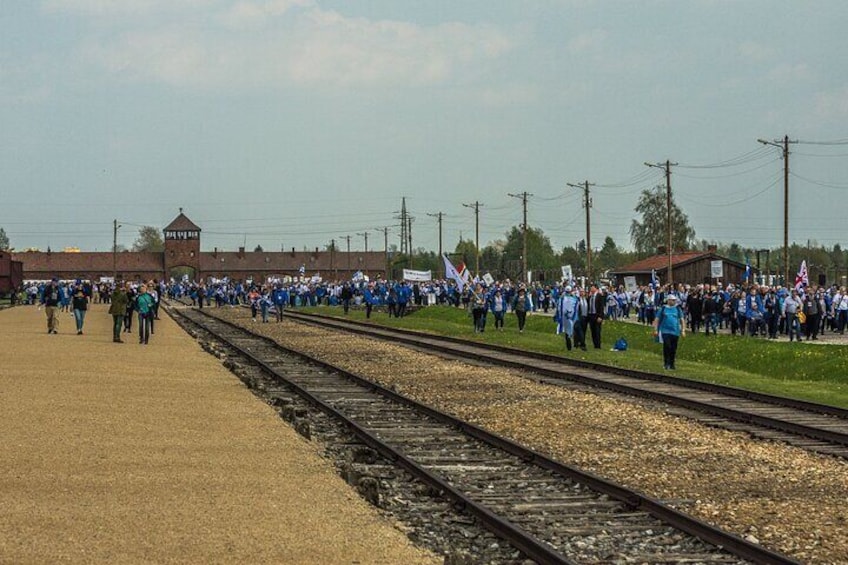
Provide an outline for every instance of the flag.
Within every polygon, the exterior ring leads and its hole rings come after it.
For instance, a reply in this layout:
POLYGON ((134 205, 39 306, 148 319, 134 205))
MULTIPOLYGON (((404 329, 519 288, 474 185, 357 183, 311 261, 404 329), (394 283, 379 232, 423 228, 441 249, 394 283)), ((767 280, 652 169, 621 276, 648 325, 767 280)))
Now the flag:
POLYGON ((651 286, 655 289, 659 287, 659 281, 656 275, 656 273, 655 269, 652 269, 651 274, 651 286))
POLYGON ((743 281, 748 282, 749 282, 751 271, 750 259, 746 256, 746 266, 743 277, 743 281))
POLYGON ((352 281, 357 282, 359 282, 365 279, 363 272, 361 270, 356 272, 355 272, 352 277, 352 281))
POLYGON ((807 268, 805 259, 802 262, 795 280, 795 289, 800 291, 804 287, 805 287, 809 284, 807 268))
POLYGON ((299 272, 300 276, 304 276, 306 271, 305 265, 303 263, 299 269, 299 272))
POLYGON ((461 293, 463 291, 465 286, 468 282, 468 272, 463 263, 459 264, 461 270, 454 266, 446 255, 443 255, 443 259, 445 268, 445 277, 455 281, 461 293))

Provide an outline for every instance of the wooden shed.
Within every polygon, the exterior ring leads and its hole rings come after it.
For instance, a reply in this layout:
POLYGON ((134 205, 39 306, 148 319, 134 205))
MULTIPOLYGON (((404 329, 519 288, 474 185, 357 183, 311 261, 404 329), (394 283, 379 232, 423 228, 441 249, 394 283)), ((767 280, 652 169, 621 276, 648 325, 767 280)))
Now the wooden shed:
MULTIPOLYGON (((705 252, 697 251, 673 253, 672 258, 672 275, 674 283, 694 284, 739 283, 744 282, 746 268, 746 264, 718 255, 712 251, 705 252), (720 272, 722 276, 713 276, 720 272)), ((653 256, 619 268, 613 269, 610 273, 617 285, 626 283, 624 277, 634 276, 638 286, 650 284, 654 272, 661 285, 668 281, 668 255, 662 254, 653 256)), ((757 276, 756 269, 751 267, 751 277, 757 276)))

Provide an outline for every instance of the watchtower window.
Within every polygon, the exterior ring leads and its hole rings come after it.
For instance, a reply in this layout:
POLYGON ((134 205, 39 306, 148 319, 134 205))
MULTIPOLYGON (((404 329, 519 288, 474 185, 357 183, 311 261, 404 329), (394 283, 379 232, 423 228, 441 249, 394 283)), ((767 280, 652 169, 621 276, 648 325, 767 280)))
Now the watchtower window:
POLYGON ((170 240, 198 240, 200 236, 198 231, 169 230, 164 232, 165 239, 170 240))

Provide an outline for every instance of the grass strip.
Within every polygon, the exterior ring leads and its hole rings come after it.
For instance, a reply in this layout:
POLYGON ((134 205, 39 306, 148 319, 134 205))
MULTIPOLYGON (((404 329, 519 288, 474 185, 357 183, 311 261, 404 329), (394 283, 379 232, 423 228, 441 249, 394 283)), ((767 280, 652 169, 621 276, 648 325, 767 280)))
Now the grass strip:
MULTIPOLYGON (((681 339, 675 376, 841 407, 848 408, 848 347, 841 345, 823 345, 724 335, 708 337, 701 333, 681 339)), ((490 315, 485 333, 474 333, 469 312, 458 308, 434 306, 419 309, 403 318, 390 318, 383 312, 373 312, 370 323, 431 333, 546 353, 617 367, 662 373, 662 346, 652 340, 651 327, 625 322, 605 321, 603 329, 603 348, 594 350, 588 336, 589 351, 566 351, 563 338, 555 334, 556 325, 549 316, 529 315, 524 333, 518 333, 515 316, 507 313, 504 331, 496 331, 490 315), (612 345, 621 336, 628 341, 628 350, 624 352, 611 351, 612 345)), ((345 317, 340 307, 303 308, 302 311, 345 317)), ((351 308, 348 318, 366 322, 364 310, 351 308)))

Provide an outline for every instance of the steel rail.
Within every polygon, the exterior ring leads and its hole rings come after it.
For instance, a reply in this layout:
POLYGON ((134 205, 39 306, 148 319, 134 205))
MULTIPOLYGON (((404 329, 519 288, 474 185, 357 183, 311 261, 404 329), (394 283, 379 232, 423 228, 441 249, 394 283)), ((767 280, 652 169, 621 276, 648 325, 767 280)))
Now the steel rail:
MULTIPOLYGON (((557 461, 508 439, 413 400, 349 371, 301 352, 287 348, 267 337, 256 334, 236 324, 204 312, 209 318, 265 342, 276 349, 294 355, 326 369, 343 375, 354 382, 387 398, 414 408, 436 420, 454 427, 475 438, 510 454, 605 494, 633 509, 640 509, 666 524, 725 550, 738 557, 762 564, 798 564, 796 560, 753 543, 668 506, 657 500, 637 491, 618 485, 601 477, 557 461)), ((498 534, 514 544, 531 558, 543 563, 570 563, 560 553, 552 553, 550 546, 538 541, 518 527, 500 518, 483 506, 477 503, 369 433, 354 422, 295 383, 291 382, 264 361, 209 329, 204 328, 270 373, 290 384, 298 393, 325 412, 342 421, 365 443, 388 458, 399 462, 413 474, 445 491, 455 501, 465 506, 498 534), (531 538, 534 543, 512 540, 512 535, 531 538), (534 557, 534 547, 543 554, 534 557), (527 549, 518 543, 528 544, 527 549)), ((176 311, 182 317, 203 328, 199 323, 176 311)))
MULTIPOLYGON (((481 352, 463 351, 433 341, 441 341, 469 348, 475 348, 563 365, 573 364, 571 359, 455 338, 365 324, 316 315, 286 312, 287 317, 327 327, 369 335, 373 337, 383 337, 413 345, 422 346, 421 339, 433 340, 426 344, 428 348, 493 364, 531 372, 554 378, 571 380, 590 386, 602 388, 629 395, 651 399, 744 423, 751 424, 835 444, 848 446, 848 434, 690 399, 663 392, 647 390, 621 383, 613 382, 571 372, 566 369, 552 369, 530 364, 520 360, 511 360, 486 354, 481 352)), ((788 399, 784 405, 782 397, 754 393, 750 395, 741 389, 726 387, 644 372, 610 367, 598 364, 591 364, 590 370, 638 379, 664 382, 675 386, 772 404, 776 406, 804 410, 806 406, 822 407, 843 413, 848 419, 848 411, 832 407, 788 399)), ((835 416, 832 412, 815 411, 816 414, 835 416)))
POLYGON ((616 367, 593 362, 538 352, 530 351, 466 339, 400 328, 394 328, 361 321, 342 319, 336 317, 310 313, 297 312, 287 309, 285 315, 293 319, 307 319, 352 325, 377 331, 383 331, 423 338, 436 339, 461 345, 474 347, 592 370, 600 372, 666 383, 707 392, 719 393, 744 399, 757 401, 840 418, 848 420, 848 409, 796 399, 752 391, 736 387, 699 381, 646 371, 616 367))

